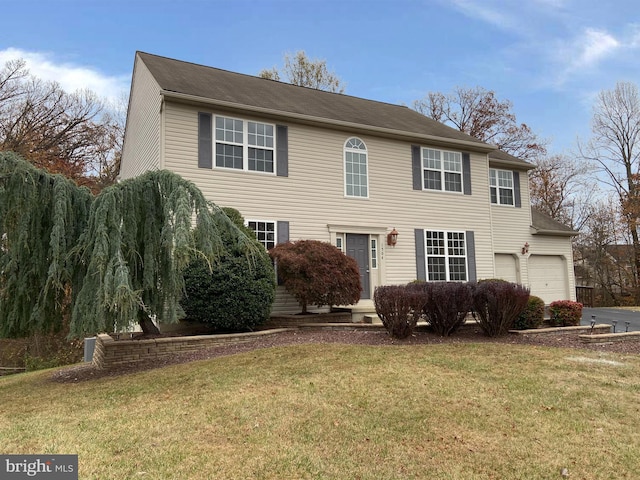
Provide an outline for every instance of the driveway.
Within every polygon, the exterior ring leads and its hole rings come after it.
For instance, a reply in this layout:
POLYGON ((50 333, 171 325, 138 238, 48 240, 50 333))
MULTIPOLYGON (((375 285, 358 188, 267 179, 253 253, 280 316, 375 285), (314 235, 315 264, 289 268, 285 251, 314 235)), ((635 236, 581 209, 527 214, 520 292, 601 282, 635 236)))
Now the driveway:
POLYGON ((590 325, 591 318, 592 314, 596 316, 596 322, 612 325, 614 321, 618 321, 615 327, 615 332, 624 332, 628 329, 628 331, 640 331, 640 311, 635 312, 630 310, 615 308, 585 308, 583 310, 583 315, 581 325, 590 325), (625 322, 629 322, 629 325, 627 326, 625 322))

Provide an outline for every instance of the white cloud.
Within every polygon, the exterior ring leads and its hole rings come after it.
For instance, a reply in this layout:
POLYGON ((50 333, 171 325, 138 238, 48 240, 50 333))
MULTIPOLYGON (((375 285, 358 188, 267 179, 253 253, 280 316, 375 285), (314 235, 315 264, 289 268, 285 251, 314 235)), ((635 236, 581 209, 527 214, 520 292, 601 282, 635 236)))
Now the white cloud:
POLYGON ((593 29, 586 29, 583 36, 577 40, 578 51, 579 55, 574 63, 574 67, 592 66, 609 55, 617 49, 621 45, 619 41, 607 32, 593 29))
POLYGON ((10 60, 23 59, 30 73, 39 79, 58 82, 65 91, 72 92, 83 89, 89 89, 101 97, 105 98, 112 102, 117 103, 123 94, 128 94, 130 80, 129 76, 112 76, 106 75, 93 68, 57 61, 52 54, 43 52, 32 52, 14 48, 0 50, 0 67, 10 60))

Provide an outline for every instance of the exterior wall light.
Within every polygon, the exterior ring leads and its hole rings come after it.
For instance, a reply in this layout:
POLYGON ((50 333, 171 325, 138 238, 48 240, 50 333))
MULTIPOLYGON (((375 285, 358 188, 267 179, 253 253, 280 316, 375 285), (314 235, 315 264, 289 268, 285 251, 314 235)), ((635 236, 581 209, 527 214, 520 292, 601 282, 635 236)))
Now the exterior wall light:
POLYGON ((525 243, 521 250, 523 256, 529 253, 529 246, 530 246, 528 242, 525 242, 525 243))
POLYGON ((391 232, 387 234, 387 245, 394 247, 395 246, 397 242, 398 232, 394 227, 391 232))

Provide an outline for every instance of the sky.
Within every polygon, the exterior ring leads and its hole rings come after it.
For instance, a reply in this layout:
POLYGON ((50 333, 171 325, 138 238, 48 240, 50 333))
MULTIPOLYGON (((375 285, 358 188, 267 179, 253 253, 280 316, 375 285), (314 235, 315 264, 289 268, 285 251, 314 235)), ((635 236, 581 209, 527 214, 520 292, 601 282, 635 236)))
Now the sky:
POLYGON ((0 36, 0 66, 10 59, 23 58, 31 72, 39 78, 58 81, 68 92, 84 87, 115 101, 128 94, 136 50, 256 76, 262 69, 282 66, 284 54, 304 50, 310 58, 326 60, 329 68, 344 82, 348 95, 408 106, 431 91, 449 93, 455 88, 479 86, 495 92, 499 100, 511 100, 518 123, 525 123, 539 136, 549 141, 549 154, 574 154, 577 140, 589 140, 593 106, 599 92, 613 89, 618 81, 632 82, 640 86, 640 11, 635 1, 625 0, 215 0, 0 0, 3 21, 0 36))

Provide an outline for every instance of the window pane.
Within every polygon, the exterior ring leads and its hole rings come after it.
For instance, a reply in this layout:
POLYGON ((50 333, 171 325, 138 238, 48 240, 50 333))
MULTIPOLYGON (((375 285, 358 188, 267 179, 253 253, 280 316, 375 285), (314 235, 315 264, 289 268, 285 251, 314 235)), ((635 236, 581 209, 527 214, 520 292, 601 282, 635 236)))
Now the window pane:
POLYGON ((514 203, 513 195, 513 191, 510 189, 499 188, 500 194, 500 204, 505 205, 513 205, 514 203))
POLYGON ((216 143, 216 166, 220 167, 241 169, 243 168, 242 147, 238 146, 216 143))
POLYGON ((441 171, 425 170, 424 173, 424 185, 426 189, 442 190, 441 177, 441 171))
POLYGON ((450 281, 467 281, 466 272, 466 263, 465 258, 459 258, 455 257, 453 258, 449 258, 449 265, 450 281))
POLYGON ((345 191, 347 196, 351 196, 366 197, 368 194, 368 190, 367 186, 368 182, 367 171, 367 153, 362 153, 349 151, 345 151, 345 191))
POLYGON ((252 229, 255 232, 256 238, 267 250, 275 246, 275 240, 276 236, 275 229, 275 222, 270 222, 248 221, 247 223, 248 227, 252 229))
POLYGON ((265 150, 254 148, 248 148, 248 169, 252 171, 268 172, 272 173, 274 168, 273 155, 273 150, 265 150))
POLYGON ((447 191, 462 192, 462 175, 458 173, 451 173, 445 172, 445 190, 447 191))
POLYGON ((430 281, 446 281, 446 272, 445 257, 428 257, 427 264, 428 273, 428 277, 430 281))
POLYGON ((497 204, 497 190, 495 187, 491 187, 490 190, 491 199, 491 203, 496 204, 497 204))

